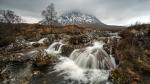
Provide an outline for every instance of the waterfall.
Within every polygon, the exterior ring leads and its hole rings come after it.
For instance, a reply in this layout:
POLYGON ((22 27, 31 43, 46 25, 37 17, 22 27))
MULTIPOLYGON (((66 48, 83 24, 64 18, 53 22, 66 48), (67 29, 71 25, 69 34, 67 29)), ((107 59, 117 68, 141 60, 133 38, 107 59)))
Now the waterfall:
MULTIPOLYGON (((113 57, 111 55, 107 54, 105 50, 103 48, 104 43, 102 42, 94 42, 93 45, 85 48, 77 49, 74 50, 69 57, 66 57, 60 56, 59 60, 61 61, 57 63, 56 64, 54 67, 54 72, 58 72, 60 74, 57 76, 64 76, 64 81, 65 79, 67 82, 64 84, 109 84, 108 79, 110 71, 116 67, 115 61, 113 57), (71 80, 69 81, 66 80, 71 80)), ((55 50, 54 52, 58 51, 61 52, 61 47, 65 44, 63 44, 60 42, 55 42, 47 49, 50 50, 55 50), (56 45, 60 44, 58 45, 60 45, 58 49, 55 49, 56 45)))
POLYGON ((113 69, 115 66, 114 62, 112 62, 112 60, 110 56, 103 50, 103 43, 95 42, 92 44, 94 45, 83 49, 77 49, 73 51, 70 57, 70 59, 72 59, 76 64, 82 68, 86 68, 97 69, 103 69, 107 68, 109 69, 113 69))
POLYGON ((64 44, 63 45, 62 40, 58 41, 60 42, 55 42, 51 44, 48 48, 49 49, 45 49, 45 51, 49 54, 57 54, 61 53, 62 46, 66 44, 64 44))
POLYGON ((110 46, 110 55, 111 61, 114 65, 115 68, 116 66, 115 59, 112 55, 112 46, 110 46))

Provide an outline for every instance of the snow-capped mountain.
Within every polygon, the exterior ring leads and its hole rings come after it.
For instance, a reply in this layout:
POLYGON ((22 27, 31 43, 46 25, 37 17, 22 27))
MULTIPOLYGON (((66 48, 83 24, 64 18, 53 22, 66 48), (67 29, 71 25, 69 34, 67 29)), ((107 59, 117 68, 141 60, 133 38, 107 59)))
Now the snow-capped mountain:
POLYGON ((58 22, 64 25, 76 24, 77 25, 106 25, 100 21, 94 16, 86 13, 82 13, 78 11, 70 11, 72 12, 68 12, 64 13, 59 17, 58 22))
MULTIPOLYGON (((103 23, 98 19, 94 16, 89 14, 78 11, 69 11, 71 12, 66 12, 61 15, 57 18, 57 21, 54 21, 52 25, 58 26, 71 25, 77 25, 81 27, 88 28, 96 28, 107 29, 118 28, 122 28, 121 26, 109 25, 107 25, 103 23)), ((44 19, 39 22, 41 24, 48 25, 48 22, 44 19)))

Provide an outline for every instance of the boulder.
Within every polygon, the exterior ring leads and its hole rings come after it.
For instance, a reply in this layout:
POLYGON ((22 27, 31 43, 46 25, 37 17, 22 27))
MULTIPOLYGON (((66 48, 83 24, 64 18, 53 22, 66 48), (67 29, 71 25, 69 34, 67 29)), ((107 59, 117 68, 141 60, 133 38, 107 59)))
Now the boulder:
POLYGON ((74 48, 68 45, 64 45, 62 48, 62 50, 61 55, 66 56, 68 57, 72 52, 74 49, 74 48))

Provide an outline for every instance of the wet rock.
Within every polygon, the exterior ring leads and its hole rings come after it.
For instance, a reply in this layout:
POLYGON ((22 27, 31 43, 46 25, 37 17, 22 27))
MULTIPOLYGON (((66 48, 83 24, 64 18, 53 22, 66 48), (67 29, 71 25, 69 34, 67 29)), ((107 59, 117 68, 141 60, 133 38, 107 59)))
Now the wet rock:
POLYGON ((66 56, 68 57, 72 52, 74 49, 74 48, 68 45, 64 45, 62 48, 62 50, 61 55, 66 56))
POLYGON ((32 77, 29 82, 28 84, 49 84, 47 83, 47 79, 45 75, 45 74, 39 71, 34 71, 32 77))
POLYGON ((49 55, 47 53, 44 49, 40 49, 42 50, 38 50, 32 51, 26 54, 26 57, 28 57, 28 59, 33 60, 34 63, 38 65, 42 65, 47 64, 54 63, 56 60, 55 56, 49 55))
POLYGON ((81 36, 74 36, 70 37, 69 42, 69 44, 74 45, 84 44, 90 42, 90 38, 89 40, 88 36, 84 35, 79 35, 81 36))
POLYGON ((39 50, 37 53, 36 59, 35 62, 37 64, 49 64, 51 61, 47 53, 43 50, 39 50))
POLYGON ((37 43, 38 43, 42 45, 46 45, 50 44, 50 42, 48 38, 44 38, 40 39, 37 43))
POLYGON ((16 41, 13 43, 12 43, 6 47, 5 48, 6 51, 8 52, 19 51, 23 49, 28 48, 30 47, 27 41, 22 37, 16 37, 16 41))
POLYGON ((8 63, 5 68, 1 71, 1 75, 3 76, 4 80, 2 81, 3 83, 1 84, 23 84, 23 82, 28 82, 31 76, 31 68, 32 64, 29 62, 25 63, 27 62, 12 61, 8 61, 8 63))
POLYGON ((31 45, 34 47, 39 47, 40 45, 41 44, 36 42, 31 45))

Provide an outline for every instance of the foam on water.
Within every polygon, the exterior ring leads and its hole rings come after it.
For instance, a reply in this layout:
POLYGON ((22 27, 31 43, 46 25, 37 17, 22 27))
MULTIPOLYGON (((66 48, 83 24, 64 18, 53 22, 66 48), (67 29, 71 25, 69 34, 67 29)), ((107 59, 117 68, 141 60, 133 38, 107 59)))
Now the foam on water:
POLYGON ((84 69, 80 67, 72 60, 66 57, 60 57, 61 62, 60 62, 57 64, 56 65, 54 68, 56 72, 61 72, 60 75, 65 75, 64 78, 64 79, 68 80, 69 79, 75 82, 76 82, 77 80, 78 84, 82 83, 99 84, 101 82, 107 82, 109 75, 109 70, 92 69, 84 69))
MULTIPOLYGON (((114 69, 116 65, 115 64, 114 58, 106 53, 104 49, 103 51, 103 47, 104 43, 100 42, 94 42, 93 45, 82 49, 76 49, 71 53, 70 57, 62 57, 62 56, 59 58, 60 62, 56 63, 55 67, 54 65, 55 72, 57 72, 60 74, 57 76, 64 76, 64 80, 70 80, 72 81, 71 84, 108 84, 109 82, 108 83, 109 72, 113 69, 114 69)), ((59 43, 55 43, 50 46, 51 48, 51 50, 54 46, 59 43)), ((71 83, 66 83, 69 84, 71 83)))
POLYGON ((64 71, 60 74, 62 75, 67 74, 65 77, 65 79, 71 79, 79 81, 81 80, 85 82, 88 80, 85 78, 85 74, 84 73, 85 71, 75 64, 74 61, 66 57, 60 57, 61 62, 60 62, 57 64, 56 65, 54 68, 57 72, 59 72, 63 70, 64 71))
POLYGON ((38 43, 43 44, 45 40, 48 40, 48 38, 43 38, 39 40, 38 43))
POLYGON ((59 42, 55 42, 51 44, 48 48, 49 49, 45 49, 45 51, 49 54, 57 54, 61 53, 61 49, 63 45, 66 45, 64 44, 63 44, 61 40, 59 42))

